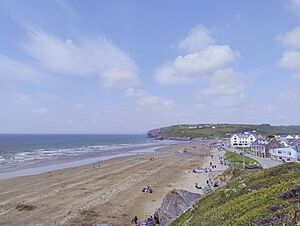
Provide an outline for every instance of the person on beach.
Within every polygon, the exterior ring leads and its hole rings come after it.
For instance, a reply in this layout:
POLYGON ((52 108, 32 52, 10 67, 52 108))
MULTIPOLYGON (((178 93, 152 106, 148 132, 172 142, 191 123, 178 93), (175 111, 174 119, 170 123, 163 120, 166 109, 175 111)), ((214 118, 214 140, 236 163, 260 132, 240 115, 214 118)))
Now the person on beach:
POLYGON ((132 222, 132 223, 137 225, 138 224, 138 220, 137 216, 134 216, 134 217, 131 222, 132 222))
POLYGON ((156 224, 160 224, 159 217, 157 212, 155 212, 154 215, 154 223, 156 224))
POLYGON ((202 189, 202 187, 197 184, 199 183, 196 183, 195 188, 198 189, 202 189))
POLYGON ((153 226, 154 224, 154 220, 152 216, 151 216, 147 219, 146 224, 146 226, 153 226))

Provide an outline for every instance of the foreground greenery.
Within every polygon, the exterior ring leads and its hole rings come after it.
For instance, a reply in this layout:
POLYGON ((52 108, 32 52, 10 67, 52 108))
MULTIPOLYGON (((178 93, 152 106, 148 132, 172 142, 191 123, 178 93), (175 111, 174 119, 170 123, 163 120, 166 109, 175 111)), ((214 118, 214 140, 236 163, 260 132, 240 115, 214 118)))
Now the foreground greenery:
POLYGON ((155 138, 158 137, 166 139, 172 137, 183 137, 196 138, 200 137, 213 138, 221 138, 228 137, 228 134, 246 132, 250 132, 254 130, 259 134, 265 135, 265 136, 277 134, 300 134, 300 126, 274 126, 267 124, 256 125, 246 124, 199 124, 193 125, 184 124, 180 125, 175 125, 154 130, 149 131, 147 135, 153 134, 155 138))
POLYGON ((231 167, 223 173, 225 177, 231 176, 231 178, 225 187, 220 188, 204 197, 189 210, 173 222, 171 226, 187 226, 210 225, 297 225, 297 222, 300 222, 300 169, 300 164, 296 163, 289 163, 274 168, 262 170, 250 171, 248 170, 244 171, 238 166, 231 167), (291 189, 298 189, 298 193, 293 192, 291 189))

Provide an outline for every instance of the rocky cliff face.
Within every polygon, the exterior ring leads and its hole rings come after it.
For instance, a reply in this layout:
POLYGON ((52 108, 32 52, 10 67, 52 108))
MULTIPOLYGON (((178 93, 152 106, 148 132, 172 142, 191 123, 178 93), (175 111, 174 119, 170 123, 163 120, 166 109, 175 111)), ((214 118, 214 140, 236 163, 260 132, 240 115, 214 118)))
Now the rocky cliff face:
POLYGON ((156 217, 158 214, 160 225, 163 226, 167 226, 174 220, 193 205, 196 201, 200 199, 200 194, 193 193, 183 190, 178 190, 174 189, 167 194, 163 200, 163 201, 159 210, 155 213, 156 217))
POLYGON ((147 132, 147 136, 150 138, 159 139, 164 139, 162 133, 163 128, 158 128, 160 129, 154 129, 147 132))
POLYGON ((149 138, 151 138, 159 140, 167 139, 170 140, 187 141, 191 140, 193 138, 186 136, 173 136, 169 135, 166 131, 170 128, 166 127, 163 127, 165 128, 160 128, 151 130, 147 132, 148 139, 149 138))

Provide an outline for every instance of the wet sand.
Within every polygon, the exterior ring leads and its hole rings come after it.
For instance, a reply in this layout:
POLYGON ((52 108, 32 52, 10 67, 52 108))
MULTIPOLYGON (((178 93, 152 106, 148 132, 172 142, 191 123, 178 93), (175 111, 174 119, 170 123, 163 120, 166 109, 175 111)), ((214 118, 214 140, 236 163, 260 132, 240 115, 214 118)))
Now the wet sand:
POLYGON ((191 173, 192 169, 199 167, 208 167, 211 160, 218 166, 217 170, 224 170, 218 164, 217 158, 210 160, 210 154, 222 154, 203 146, 203 144, 185 144, 169 146, 152 155, 156 160, 149 161, 149 155, 138 155, 119 158, 101 162, 100 167, 96 163, 84 166, 56 171, 33 176, 29 176, 0 180, 0 225, 91 225, 95 223, 112 223, 117 226, 128 225, 135 214, 141 219, 153 214, 160 205, 164 196, 173 188, 182 189, 201 193, 195 187, 196 182, 203 186, 208 178, 221 172, 208 174, 202 173, 191 173), (154 192, 150 194, 144 193, 140 190, 147 185, 151 185, 154 192))

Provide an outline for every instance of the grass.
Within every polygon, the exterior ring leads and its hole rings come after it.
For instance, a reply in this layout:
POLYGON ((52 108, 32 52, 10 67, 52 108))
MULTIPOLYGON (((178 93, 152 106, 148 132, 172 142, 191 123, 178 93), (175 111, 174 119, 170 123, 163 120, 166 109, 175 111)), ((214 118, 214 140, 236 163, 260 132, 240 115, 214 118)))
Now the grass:
POLYGON ((251 151, 250 147, 243 147, 245 148, 241 147, 234 147, 238 149, 249 153, 251 151))
POLYGON ((204 197, 189 210, 174 221, 171 226, 221 225, 296 225, 300 220, 299 212, 300 208, 299 201, 299 193, 293 197, 283 198, 281 195, 300 185, 300 164, 296 163, 289 163, 274 168, 255 171, 242 171, 238 168, 232 166, 229 171, 236 171, 236 175, 230 180, 226 186, 218 189, 214 192, 204 197))
POLYGON ((243 156, 240 154, 235 153, 231 152, 227 152, 225 155, 226 159, 233 164, 237 165, 242 165, 245 159, 245 167, 249 169, 258 168, 262 167, 258 164, 260 163, 255 160, 249 157, 246 157, 246 155, 243 159, 243 156))

